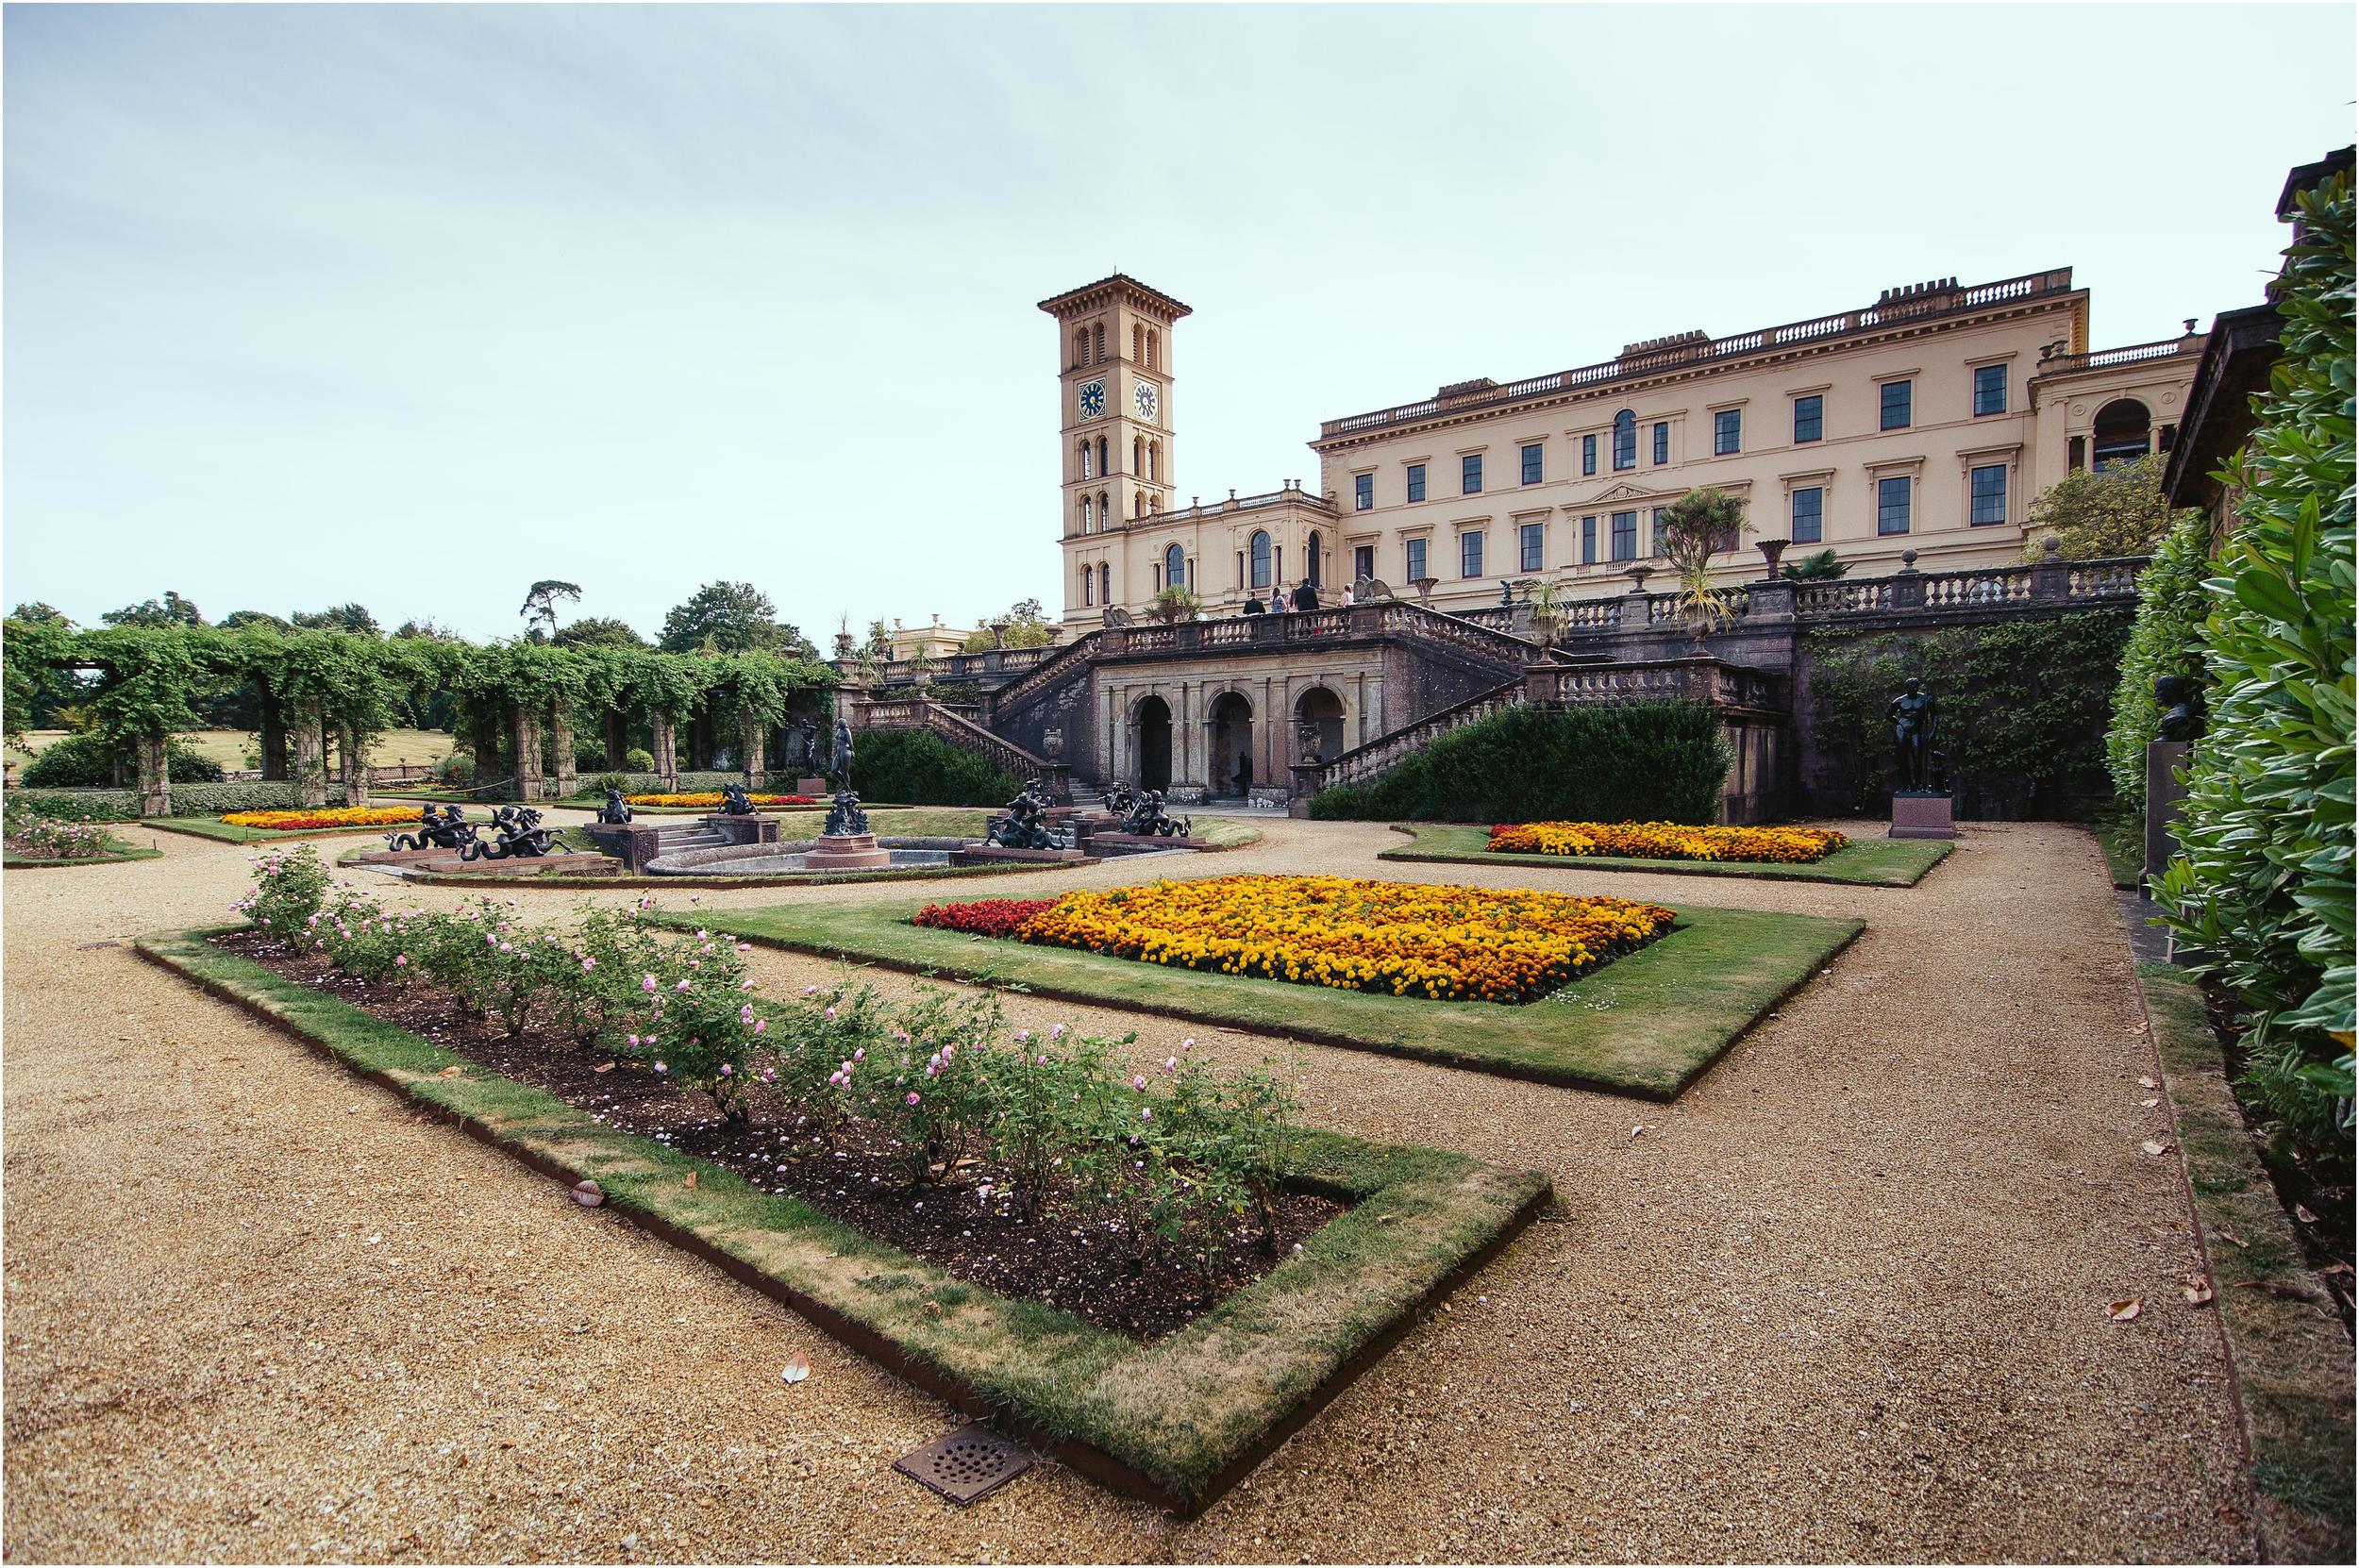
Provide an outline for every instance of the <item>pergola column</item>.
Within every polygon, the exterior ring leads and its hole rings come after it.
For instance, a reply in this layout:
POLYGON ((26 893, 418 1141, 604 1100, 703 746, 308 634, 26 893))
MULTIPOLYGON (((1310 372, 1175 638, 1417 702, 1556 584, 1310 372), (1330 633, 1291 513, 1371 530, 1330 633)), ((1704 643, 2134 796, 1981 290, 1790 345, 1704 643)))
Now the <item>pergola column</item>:
POLYGON ((261 776, 264 780, 285 780, 289 776, 289 746, 282 704, 276 695, 266 689, 260 694, 259 721, 259 740, 261 760, 261 776))
POLYGON ((314 808, 326 805, 324 738, 322 723, 316 711, 299 711, 291 729, 293 747, 293 768, 299 806, 314 808))
POLYGON ((606 753, 606 766, 609 771, 620 771, 625 767, 627 747, 623 717, 618 709, 610 709, 604 716, 603 726, 606 753))
POLYGON ((162 736, 142 737, 136 745, 141 800, 140 813, 142 817, 162 817, 171 815, 166 740, 162 736))
POLYGON ((678 763, 676 721, 670 713, 658 710, 651 714, 652 746, 655 769, 663 792, 677 792, 680 782, 678 763))
POLYGON ((556 769, 555 798, 570 797, 577 788, 573 715, 569 704, 560 699, 552 705, 552 729, 556 769))
POLYGON ((763 788, 767 780, 766 758, 767 726, 761 717, 749 709, 743 713, 741 731, 745 775, 749 790, 757 791, 763 788))
POLYGON ((543 792, 543 776, 541 759, 543 727, 540 714, 527 705, 519 704, 512 709, 510 733, 514 762, 515 798, 526 801, 539 798, 543 792))
POLYGON ((340 731, 340 773, 346 806, 367 807, 369 792, 369 762, 367 742, 354 726, 347 724, 340 731))
POLYGON ((476 762, 475 784, 478 788, 494 784, 502 776, 499 710, 494 699, 479 696, 470 704, 469 726, 476 762))

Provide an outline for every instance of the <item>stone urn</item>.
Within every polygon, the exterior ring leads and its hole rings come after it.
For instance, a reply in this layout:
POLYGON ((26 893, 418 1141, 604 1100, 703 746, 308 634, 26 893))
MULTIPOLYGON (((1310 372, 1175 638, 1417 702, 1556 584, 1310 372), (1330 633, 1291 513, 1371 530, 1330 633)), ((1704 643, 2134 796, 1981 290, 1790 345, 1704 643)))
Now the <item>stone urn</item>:
POLYGON ((1792 542, 1782 539, 1765 539, 1757 542, 1757 547, 1764 556, 1765 564, 1765 577, 1776 580, 1780 575, 1781 558, 1792 542))
POLYGON ((1064 742, 1062 727, 1051 726, 1044 730, 1041 755, 1052 762, 1061 761, 1064 746, 1064 742))

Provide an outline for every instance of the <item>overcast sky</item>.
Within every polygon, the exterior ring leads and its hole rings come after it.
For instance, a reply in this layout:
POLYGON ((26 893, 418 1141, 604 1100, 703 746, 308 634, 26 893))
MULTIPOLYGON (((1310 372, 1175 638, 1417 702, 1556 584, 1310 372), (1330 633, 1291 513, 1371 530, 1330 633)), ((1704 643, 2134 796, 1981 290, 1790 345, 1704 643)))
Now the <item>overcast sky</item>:
POLYGON ((210 616, 361 600, 387 625, 427 614, 475 637, 513 635, 524 588, 544 575, 582 584, 578 614, 619 615, 652 635, 668 607, 711 577, 749 578, 819 642, 844 615, 970 623, 1029 594, 1059 608, 1057 336, 1033 302, 1121 267, 1196 308, 1176 339, 1180 496, 1313 477, 1316 424, 1486 374, 1503 381, 1611 358, 1625 342, 1692 328, 1726 333, 1870 303, 1881 287, 1951 274, 1972 283, 2068 263, 2091 290, 2100 346, 2173 336, 2182 319, 2255 302, 2282 238, 2270 210, 2286 169, 2352 139, 2352 8, 95 8, 12 6, 5 13, 5 601, 46 599, 79 620, 176 588, 210 616))

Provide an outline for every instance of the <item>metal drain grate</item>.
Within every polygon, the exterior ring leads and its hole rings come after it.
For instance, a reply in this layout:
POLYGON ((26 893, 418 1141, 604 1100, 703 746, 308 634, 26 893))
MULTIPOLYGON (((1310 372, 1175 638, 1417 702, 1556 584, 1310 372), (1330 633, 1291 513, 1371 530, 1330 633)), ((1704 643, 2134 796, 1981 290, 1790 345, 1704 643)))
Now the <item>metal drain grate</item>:
POLYGON ((895 1460, 894 1468, 956 1504, 965 1505, 982 1497, 1032 1466, 1033 1457, 985 1424, 978 1423, 962 1427, 895 1460))

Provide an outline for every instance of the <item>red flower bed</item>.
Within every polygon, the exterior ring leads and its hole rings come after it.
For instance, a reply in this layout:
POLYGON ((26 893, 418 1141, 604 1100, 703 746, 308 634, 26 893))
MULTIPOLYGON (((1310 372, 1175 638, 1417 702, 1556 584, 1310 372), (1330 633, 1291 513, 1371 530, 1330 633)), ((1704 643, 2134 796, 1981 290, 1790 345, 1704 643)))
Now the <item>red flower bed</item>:
POLYGON ((913 917, 913 925, 1005 939, 1034 915, 1052 907, 1056 899, 1029 900, 997 898, 959 903, 927 905, 913 917))

